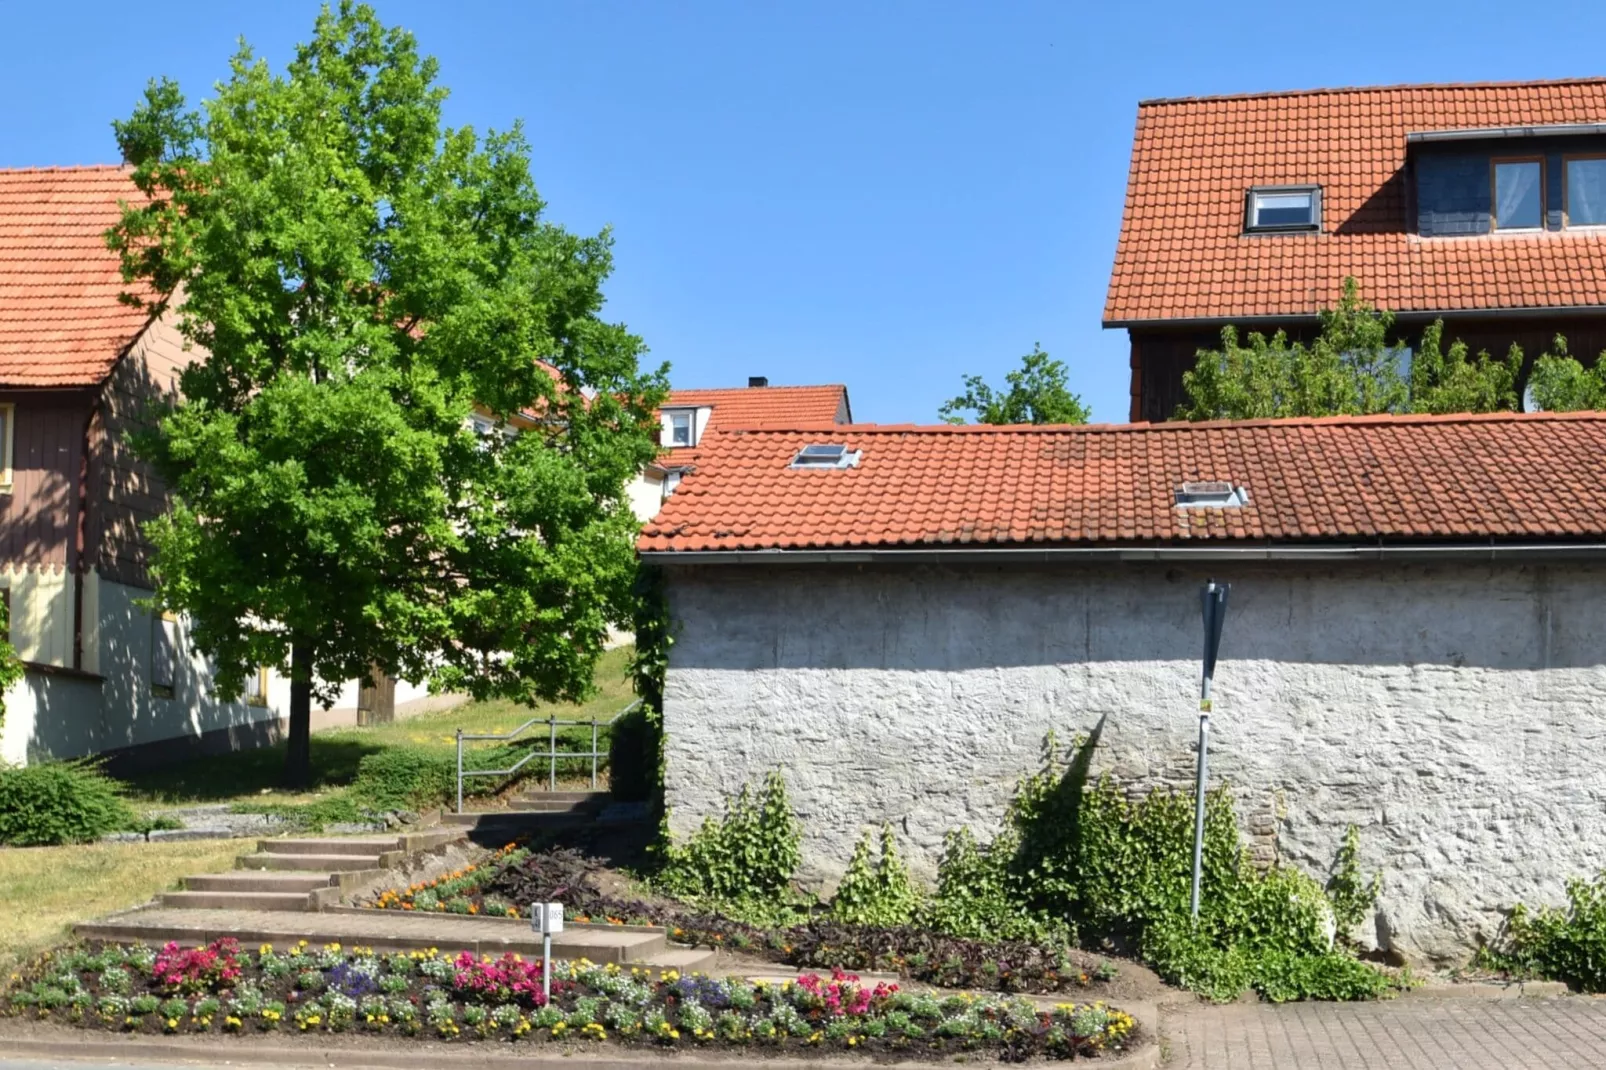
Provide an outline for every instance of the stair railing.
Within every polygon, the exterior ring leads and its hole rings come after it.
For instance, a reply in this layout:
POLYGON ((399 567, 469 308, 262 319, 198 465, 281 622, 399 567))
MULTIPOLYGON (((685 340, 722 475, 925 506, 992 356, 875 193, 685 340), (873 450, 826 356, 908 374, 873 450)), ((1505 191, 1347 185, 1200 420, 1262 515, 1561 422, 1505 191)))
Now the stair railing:
POLYGON ((463 813, 463 784, 467 777, 514 776, 532 759, 546 757, 549 761, 549 791, 555 790, 557 761, 589 758, 591 763, 591 789, 597 789, 598 763, 601 756, 598 745, 600 727, 609 727, 641 705, 639 698, 604 721, 594 716, 588 719, 561 718, 554 715, 533 718, 507 733, 495 734, 466 733, 460 728, 456 730, 456 813, 463 813), (506 769, 470 770, 464 768, 464 741, 511 741, 538 725, 547 725, 549 748, 546 752, 533 750, 506 769), (589 752, 556 750, 559 725, 591 726, 591 748, 589 752))

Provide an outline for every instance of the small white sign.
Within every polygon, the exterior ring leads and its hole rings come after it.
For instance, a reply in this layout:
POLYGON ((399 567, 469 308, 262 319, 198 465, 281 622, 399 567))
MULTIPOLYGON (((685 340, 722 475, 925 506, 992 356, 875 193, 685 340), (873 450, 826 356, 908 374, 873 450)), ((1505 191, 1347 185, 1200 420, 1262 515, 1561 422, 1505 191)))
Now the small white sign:
POLYGON ((531 927, 533 931, 548 935, 563 932, 563 904, 556 902, 542 904, 534 904, 531 908, 531 927))

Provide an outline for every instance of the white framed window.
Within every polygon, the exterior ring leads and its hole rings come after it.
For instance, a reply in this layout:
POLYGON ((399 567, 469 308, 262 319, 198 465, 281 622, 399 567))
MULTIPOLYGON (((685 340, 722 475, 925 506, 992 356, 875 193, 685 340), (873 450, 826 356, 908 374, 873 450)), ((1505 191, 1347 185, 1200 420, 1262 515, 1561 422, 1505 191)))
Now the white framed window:
POLYGON ((1494 230, 1536 230, 1543 227, 1545 206, 1544 189, 1544 161, 1537 158, 1496 159, 1491 162, 1492 189, 1491 224, 1494 230))
POLYGON ((1245 226, 1247 231, 1308 231, 1319 230, 1321 225, 1321 190, 1319 186, 1305 185, 1301 186, 1268 186, 1250 188, 1247 198, 1245 226))
POLYGON ((695 412, 691 410, 670 410, 665 413, 665 423, 667 434, 667 444, 671 447, 688 447, 695 444, 694 430, 695 420, 695 412))
POLYGON ((245 700, 248 705, 265 708, 268 704, 269 668, 265 666, 261 666, 246 678, 245 700))
POLYGON ((153 618, 150 674, 152 693, 158 697, 173 698, 176 694, 176 677, 179 649, 176 616, 168 611, 153 618))
POLYGON ((0 403, 0 493, 9 493, 13 487, 15 406, 10 403, 0 403))

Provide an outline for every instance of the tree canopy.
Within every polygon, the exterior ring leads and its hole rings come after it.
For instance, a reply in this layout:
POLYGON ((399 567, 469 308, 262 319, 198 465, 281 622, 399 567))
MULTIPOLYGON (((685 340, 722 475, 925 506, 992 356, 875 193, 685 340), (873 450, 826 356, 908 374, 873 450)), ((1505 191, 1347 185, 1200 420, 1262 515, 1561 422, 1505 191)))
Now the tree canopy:
POLYGON ((656 407, 666 388, 665 368, 641 370, 642 340, 599 314, 612 261, 610 234, 580 237, 544 220, 524 134, 443 127, 436 65, 404 30, 383 27, 370 7, 345 2, 318 15, 313 36, 279 75, 242 44, 214 98, 191 111, 174 82, 154 80, 132 117, 113 126, 145 202, 130 204, 107 240, 121 255, 125 280, 147 284, 152 297, 126 297, 173 317, 198 356, 181 376, 182 397, 137 444, 173 492, 172 512, 149 525, 160 606, 186 613, 195 644, 215 662, 218 693, 236 697, 258 665, 275 666, 292 678, 290 780, 304 775, 310 699, 330 702, 342 681, 380 672, 448 689, 527 702, 583 697, 610 626, 629 626, 636 526, 623 488, 657 453, 656 407), (487 435, 473 430, 476 411, 493 426, 487 435))
POLYGON ((1606 353, 1589 368, 1569 354, 1566 339, 1558 334, 1552 344, 1553 352, 1544 353, 1537 359, 1529 381, 1529 393, 1536 407, 1546 411, 1606 410, 1606 353))
POLYGON ((1404 413, 1484 412, 1519 409, 1523 353, 1514 345, 1503 359, 1484 352, 1471 357, 1465 344, 1457 340, 1444 350, 1442 320, 1428 326, 1415 353, 1391 340, 1395 317, 1363 300, 1356 279, 1346 278, 1340 303, 1321 312, 1319 333, 1309 342, 1290 340, 1286 332, 1251 333, 1242 342, 1236 327, 1223 328, 1221 349, 1200 351, 1195 368, 1182 376, 1187 400, 1177 412, 1182 419, 1197 420, 1404 413), (1409 374, 1400 368, 1409 354, 1409 374))
POLYGON ((975 423, 999 425, 1020 424, 1083 424, 1089 420, 1089 411, 1067 385, 1067 373, 1063 362, 1053 359, 1038 346, 1023 357, 1021 367, 1005 374, 1006 390, 997 392, 978 375, 964 376, 965 392, 939 407, 939 416, 949 424, 967 423, 964 413, 973 413, 975 423))

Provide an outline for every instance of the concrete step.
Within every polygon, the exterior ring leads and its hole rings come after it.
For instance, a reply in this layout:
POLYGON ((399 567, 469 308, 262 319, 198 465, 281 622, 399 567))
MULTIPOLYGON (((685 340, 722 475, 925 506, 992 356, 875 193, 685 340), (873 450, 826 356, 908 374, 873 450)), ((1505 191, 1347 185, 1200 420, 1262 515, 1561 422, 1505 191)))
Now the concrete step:
POLYGON ((670 947, 632 964, 643 966, 661 973, 672 969, 684 974, 696 972, 709 972, 714 968, 717 958, 717 952, 713 950, 676 947, 670 947))
POLYGON ((450 813, 441 815, 442 824, 479 830, 504 829, 513 833, 546 829, 564 828, 585 823, 589 819, 584 813, 564 812, 559 813, 521 810, 504 810, 500 811, 473 811, 460 814, 450 813))
POLYGON ((507 804, 510 810, 525 812, 588 814, 594 813, 598 808, 595 803, 580 801, 549 800, 543 798, 525 796, 510 799, 507 804))
MULTIPOLYGON (((314 945, 337 942, 345 946, 362 946, 384 951, 437 949, 443 953, 501 954, 508 951, 528 956, 541 954, 541 937, 525 924, 514 924, 501 919, 391 911, 358 914, 310 911, 240 910, 225 911, 153 906, 78 925, 74 931, 80 938, 124 942, 200 944, 231 935, 247 947, 267 942, 281 945, 303 939, 314 945)), ((668 951, 663 929, 568 929, 553 941, 553 955, 563 958, 587 958, 593 962, 631 964, 657 958, 668 951)))
POLYGON ((325 874, 384 868, 381 855, 332 855, 259 853, 240 857, 237 861, 237 868, 246 869, 287 870, 316 872, 325 874))
POLYGON ((556 802, 605 804, 611 797, 611 793, 606 791, 548 791, 537 788, 529 788, 521 793, 521 798, 540 799, 556 802))
POLYGON ((269 854, 335 856, 340 855, 377 856, 385 853, 405 849, 398 837, 383 838, 321 838, 265 839, 257 841, 257 852, 269 854))
POLYGON ((306 911, 313 908, 313 900, 309 892, 181 891, 162 895, 161 902, 164 907, 176 908, 220 910, 306 911))
POLYGON ((197 875, 185 878, 185 890, 201 892, 268 893, 305 893, 332 886, 329 874, 310 873, 253 871, 236 871, 228 873, 197 875))

